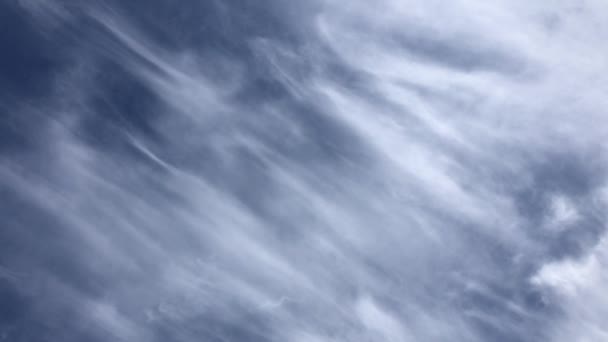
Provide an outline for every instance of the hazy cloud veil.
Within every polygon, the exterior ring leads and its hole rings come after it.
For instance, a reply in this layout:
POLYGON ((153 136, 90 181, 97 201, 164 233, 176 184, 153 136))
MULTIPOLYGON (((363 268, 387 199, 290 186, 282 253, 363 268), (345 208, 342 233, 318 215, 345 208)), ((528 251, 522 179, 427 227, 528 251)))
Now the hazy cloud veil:
POLYGON ((523 1, 349 0, 280 1, 276 0, 87 0, 4 0, 0 5, 0 211, 0 341, 467 341, 608 341, 608 239, 605 228, 608 211, 607 159, 608 117, 608 4, 602 0, 523 1))

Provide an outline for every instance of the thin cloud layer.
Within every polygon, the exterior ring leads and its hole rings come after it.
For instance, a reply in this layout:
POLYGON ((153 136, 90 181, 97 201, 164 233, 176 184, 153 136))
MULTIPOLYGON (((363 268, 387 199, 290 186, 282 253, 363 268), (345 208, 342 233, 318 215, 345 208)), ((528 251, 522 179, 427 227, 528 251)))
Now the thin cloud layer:
POLYGON ((4 68, 35 68, 11 56, 34 52, 51 62, 34 75, 38 88, 25 81, 8 88, 0 100, 4 112, 0 185, 4 200, 0 251, 0 338, 9 340, 124 341, 602 341, 606 338, 605 253, 606 196, 605 161, 606 50, 601 43, 608 34, 602 1, 562 1, 549 5, 515 1, 473 2, 399 1, 355 2, 315 1, 303 6, 271 1, 143 2, 95 1, 72 3, 27 0, 0 5, 14 14, 14 25, 24 30, 9 40, 26 42, 1 61, 4 68))

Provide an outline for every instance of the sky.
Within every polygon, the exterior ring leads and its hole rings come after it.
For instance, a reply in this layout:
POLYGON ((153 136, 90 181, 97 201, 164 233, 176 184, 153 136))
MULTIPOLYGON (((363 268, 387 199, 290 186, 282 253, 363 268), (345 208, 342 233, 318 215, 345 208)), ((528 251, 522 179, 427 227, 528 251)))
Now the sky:
POLYGON ((429 342, 608 341, 608 155, 608 3, 603 0, 452 0, 296 0, 2 0, 0 10, 0 341, 158 341, 429 342))

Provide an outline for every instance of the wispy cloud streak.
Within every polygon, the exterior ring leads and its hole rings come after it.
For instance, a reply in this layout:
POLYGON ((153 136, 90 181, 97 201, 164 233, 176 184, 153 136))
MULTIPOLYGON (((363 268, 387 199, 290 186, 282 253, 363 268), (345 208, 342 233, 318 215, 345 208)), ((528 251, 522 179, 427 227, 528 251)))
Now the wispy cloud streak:
POLYGON ((0 158, 0 186, 6 199, 0 249, 0 294, 6 293, 9 314, 0 316, 0 338, 21 341, 44 338, 65 340, 174 341, 603 341, 608 333, 601 318, 606 310, 605 284, 606 146, 606 49, 600 45, 608 33, 602 1, 560 1, 550 6, 519 1, 472 2, 402 1, 351 2, 317 1, 291 8, 278 2, 186 2, 169 6, 163 1, 127 4, 111 1, 72 5, 28 0, 12 6, 36 30, 48 30, 38 38, 65 48, 67 61, 54 71, 46 93, 38 98, 0 96, 4 108, 30 119, 19 121, 8 115, 2 130, 18 126, 27 146, 10 150, 0 158))

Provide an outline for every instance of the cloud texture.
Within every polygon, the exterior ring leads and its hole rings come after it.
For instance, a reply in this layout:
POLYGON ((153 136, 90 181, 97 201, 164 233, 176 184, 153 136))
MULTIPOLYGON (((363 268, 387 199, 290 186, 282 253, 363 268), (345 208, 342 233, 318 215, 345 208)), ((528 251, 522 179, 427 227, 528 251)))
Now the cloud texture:
POLYGON ((2 193, 0 246, 0 340, 121 341, 606 341, 608 334, 606 224, 608 194, 606 171, 608 87, 608 6, 602 1, 411 1, 407 0, 286 2, 282 1, 71 1, 9 0, 0 6, 5 28, 0 41, 7 49, 0 58, 0 111, 0 189, 2 193))

